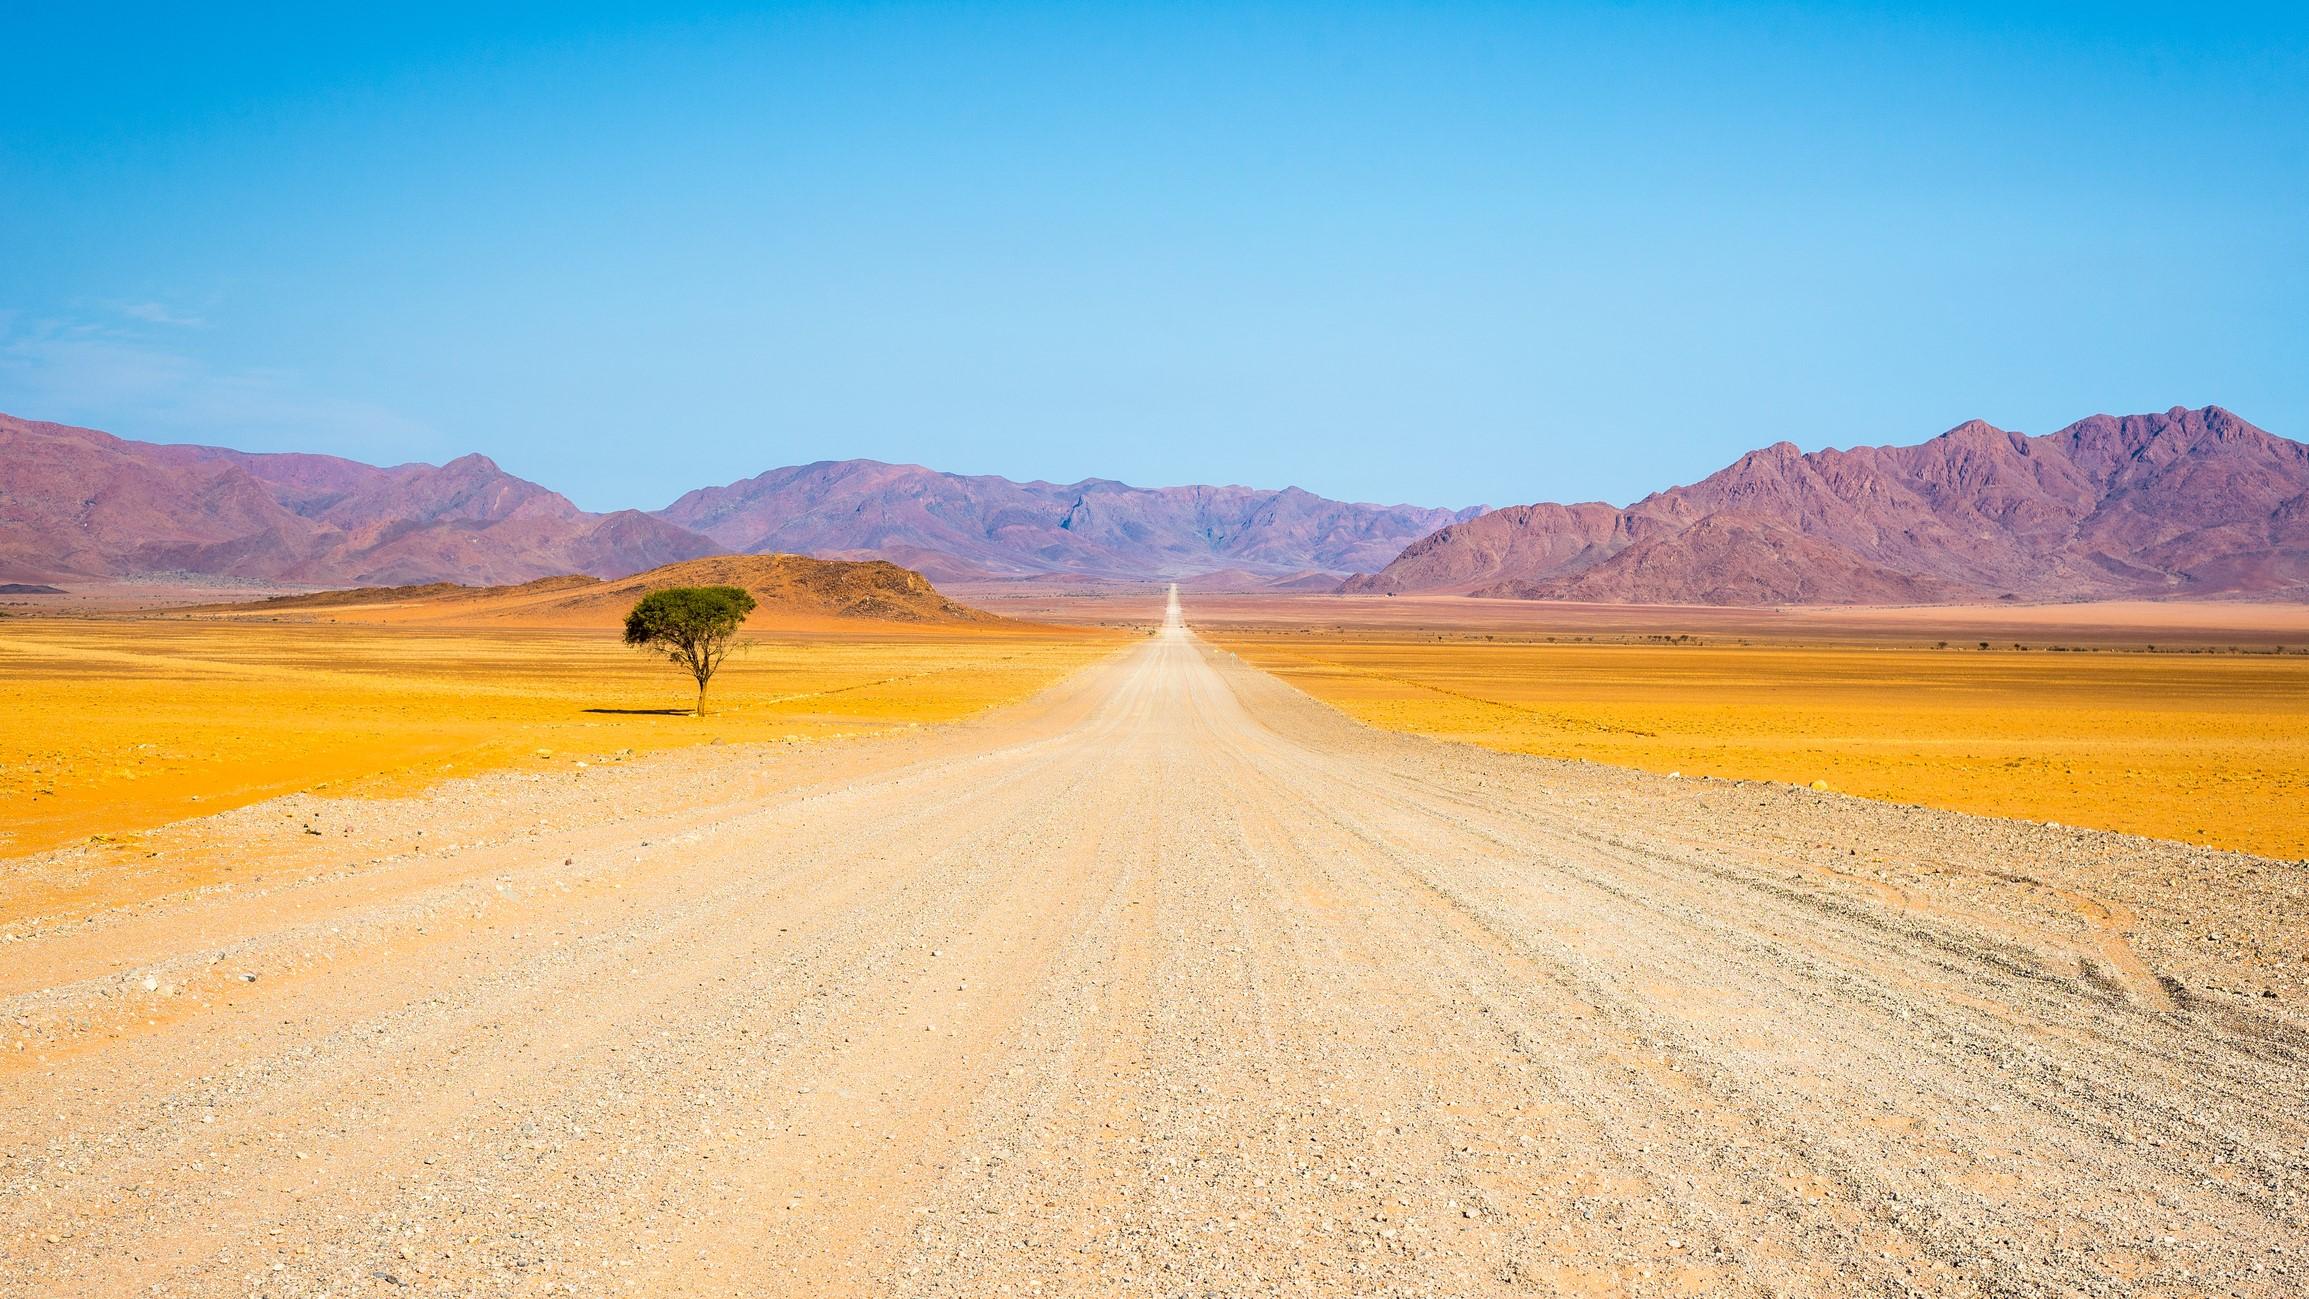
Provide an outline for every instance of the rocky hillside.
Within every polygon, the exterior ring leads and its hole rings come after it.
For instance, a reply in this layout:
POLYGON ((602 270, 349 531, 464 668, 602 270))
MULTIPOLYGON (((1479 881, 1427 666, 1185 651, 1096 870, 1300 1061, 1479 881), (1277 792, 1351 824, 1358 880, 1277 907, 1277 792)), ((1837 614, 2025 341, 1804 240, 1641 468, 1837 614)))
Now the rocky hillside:
POLYGON ((389 622, 503 622, 547 626, 612 626, 620 623, 636 601, 650 591, 672 587, 726 585, 748 589, 759 604, 749 623, 771 625, 837 620, 930 625, 993 623, 1002 620, 944 597, 922 574, 882 561, 831 561, 787 554, 712 557, 676 563, 618 579, 560 576, 507 586, 477 587, 443 583, 364 588, 284 596, 229 608, 245 613, 309 614, 389 622))
POLYGON ((794 554, 722 555, 675 564, 558 596, 553 607, 572 610, 600 609, 619 618, 646 592, 674 586, 731 585, 749 590, 760 603, 759 616, 793 615, 910 623, 962 623, 994 621, 993 616, 952 601, 941 594, 923 574, 885 561, 830 561, 794 554))
POLYGON ((132 442, 97 431, 0 416, 0 578, 27 580, 179 574, 286 583, 514 582, 568 572, 616 576, 719 550, 712 542, 635 510, 603 515, 584 512, 559 494, 506 473, 483 455, 470 455, 441 466, 414 464, 385 468, 319 455, 246 453, 219 448, 132 442))
POLYGON ((1449 527, 1412 545, 1380 572, 1348 581, 1350 592, 1446 592, 1524 598, 1650 603, 1904 603, 1961 600, 2213 596, 2309 598, 2309 446, 2269 434, 2218 407, 2122 417, 2097 416, 2035 438, 1972 421, 1919 445, 1802 452, 1785 442, 1749 454, 1701 482, 1653 495, 1623 510, 1600 504, 1513 506, 1449 527))
POLYGON ((1337 502, 1294 488, 1273 491, 1229 486, 1140 488, 1100 478, 1064 485, 942 473, 917 466, 849 459, 774 470, 733 484, 689 492, 657 516, 739 552, 790 551, 837 557, 882 557, 915 567, 939 580, 1020 577, 1051 573, 1131 579, 1182 577, 1233 570, 1249 580, 1302 578, 1310 571, 1342 574, 1379 567, 1418 537, 1481 512, 1337 502))

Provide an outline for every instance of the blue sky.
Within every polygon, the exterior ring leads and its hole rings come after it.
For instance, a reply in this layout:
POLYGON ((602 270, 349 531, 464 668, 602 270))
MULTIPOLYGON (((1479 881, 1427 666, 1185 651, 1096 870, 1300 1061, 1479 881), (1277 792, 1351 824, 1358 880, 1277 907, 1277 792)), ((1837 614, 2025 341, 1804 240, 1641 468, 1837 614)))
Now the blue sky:
POLYGON ((593 508, 663 505, 681 490, 799 461, 861 455, 1021 477, 1296 484, 1333 496, 1452 505, 1633 496, 1704 474, 1752 445, 1911 442, 1973 416, 2038 433, 2087 414, 2220 402, 2280 434, 2309 438, 2309 26, 2301 6, 1953 5, 1107 5, 487 6, 123 6, 0 7, 0 410, 147 438, 436 462, 475 448, 593 508))

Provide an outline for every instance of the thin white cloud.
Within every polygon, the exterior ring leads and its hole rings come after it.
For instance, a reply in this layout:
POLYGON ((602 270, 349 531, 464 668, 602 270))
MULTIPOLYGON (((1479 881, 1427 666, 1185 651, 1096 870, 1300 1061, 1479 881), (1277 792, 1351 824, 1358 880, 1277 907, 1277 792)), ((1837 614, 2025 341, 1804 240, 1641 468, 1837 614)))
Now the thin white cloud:
POLYGON ((131 319, 148 323, 183 328, 205 328, 209 322, 204 318, 194 314, 180 312, 163 303, 156 302, 126 303, 119 308, 120 314, 131 319))
POLYGON ((0 332, 0 410, 24 418, 83 424, 138 440, 211 442, 247 449, 292 449, 325 451, 364 459, 398 462, 433 450, 437 437, 430 427, 384 407, 312 392, 293 372, 271 369, 222 370, 192 356, 105 328, 71 320, 46 320, 0 332))

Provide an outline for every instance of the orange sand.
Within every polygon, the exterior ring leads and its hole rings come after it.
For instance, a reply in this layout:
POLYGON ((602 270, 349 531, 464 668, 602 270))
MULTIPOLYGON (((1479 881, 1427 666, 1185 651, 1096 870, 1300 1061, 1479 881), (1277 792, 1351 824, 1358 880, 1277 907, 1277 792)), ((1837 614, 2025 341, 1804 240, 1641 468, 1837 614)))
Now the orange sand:
MULTIPOLYGON (((2309 648, 2309 605, 2229 602, 2114 602, 2047 605, 1746 607, 1594 604, 1438 597, 1266 595, 1190 595, 1185 602, 1190 623, 1206 631, 1235 628, 1387 631, 1406 636, 1461 633, 1532 638, 1623 640, 1683 636, 1723 642, 1879 645, 1975 644, 1984 638, 1997 645, 2252 649, 2309 648)), ((977 606, 1013 616, 1084 622, 1133 610, 1160 609, 1160 593, 1120 590, 1091 597, 1022 596, 1008 599, 973 590, 968 596, 977 606)))
POLYGON ((1497 634, 1409 634, 1400 630, 1205 626, 1206 636, 1371 724, 1505 749, 1669 772, 1812 783, 1867 797, 2130 832, 2290 858, 2309 856, 2309 654, 2073 652, 1720 644, 1556 643, 1497 634))
POLYGON ((292 791, 320 789, 330 794, 399 793, 440 778, 499 766, 614 762, 625 752, 703 743, 815 739, 953 719, 1024 697, 1119 644, 1112 634, 1015 627, 919 629, 766 630, 715 679, 705 719, 684 715, 695 688, 675 667, 623 647, 614 631, 431 628, 173 618, 9 619, 0 622, 0 841, 0 856, 101 836, 114 836, 292 791))

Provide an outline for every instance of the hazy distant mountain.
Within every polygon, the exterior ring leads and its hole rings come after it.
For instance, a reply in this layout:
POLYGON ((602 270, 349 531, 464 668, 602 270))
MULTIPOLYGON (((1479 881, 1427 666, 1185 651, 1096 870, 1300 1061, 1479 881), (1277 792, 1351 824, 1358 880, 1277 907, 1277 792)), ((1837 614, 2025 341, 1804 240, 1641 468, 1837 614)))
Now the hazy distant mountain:
POLYGON ((289 583, 404 583, 438 581, 499 585, 570 572, 612 577, 715 552, 712 542, 636 511, 592 515, 545 488, 507 474, 484 456, 469 455, 439 467, 415 464, 383 469, 323 455, 246 453, 210 447, 137 443, 92 430, 0 417, 0 577, 39 579, 183 574, 289 583))
POLYGON ((2046 599, 2241 595, 2309 599, 2309 446, 2268 434, 2219 407, 2123 417, 2096 416, 2048 435, 2031 437, 1971 421, 1920 445, 1802 453, 1786 442, 1750 453, 1704 481, 1650 496, 1623 510, 1600 504, 1523 506, 1498 510, 1423 538, 1375 574, 1350 580, 1343 589, 1360 592, 1445 592, 1541 599, 1729 604, 1922 602, 1988 598, 2046 599))
POLYGON ((1319 589, 1356 570, 1344 589, 1630 602, 1829 603, 2230 595, 2309 599, 2309 449, 2210 407, 2120 418, 2098 416, 2038 438, 1970 422, 1921 445, 1803 453, 1785 442, 1749 454, 1711 477, 1619 509, 1603 504, 1522 506, 1489 513, 1334 502, 1303 491, 1200 486, 1146 489, 1100 479, 1059 486, 864 461, 818 462, 689 493, 661 512, 595 515, 475 454, 438 466, 374 467, 335 457, 144 444, 89 430, 0 417, 0 582, 182 574, 312 585, 450 582, 494 586, 571 573, 613 578, 719 552, 793 552, 834 559, 886 559, 936 578, 1176 578, 1198 588, 1319 589))
POLYGON ((777 470, 737 484, 692 492, 655 516, 635 511, 591 515, 549 489, 508 474, 482 455, 384 469, 330 456, 132 442, 97 431, 0 416, 0 579, 31 580, 177 574, 296 584, 516 583, 565 573, 617 578, 668 563, 723 552, 792 552, 837 559, 885 559, 941 577, 1203 578, 1224 585, 1330 588, 1341 575, 1382 565, 1408 542, 1476 512, 1338 503, 1302 491, 1215 487, 1140 489, 1101 479, 1065 486, 943 474, 918 467, 849 460, 777 470))
POLYGON ((1065 485, 943 473, 920 467, 851 459, 778 469, 733 484, 689 492, 657 517, 708 536, 727 549, 749 552, 789 551, 833 558, 884 557, 940 580, 1065 574, 1119 578, 1189 577, 1232 570, 1255 582, 1280 578, 1303 582, 1309 571, 1342 575, 1383 565, 1416 538, 1481 511, 1343 503, 1292 488, 1276 491, 1230 486, 1139 488, 1101 478, 1065 485))

